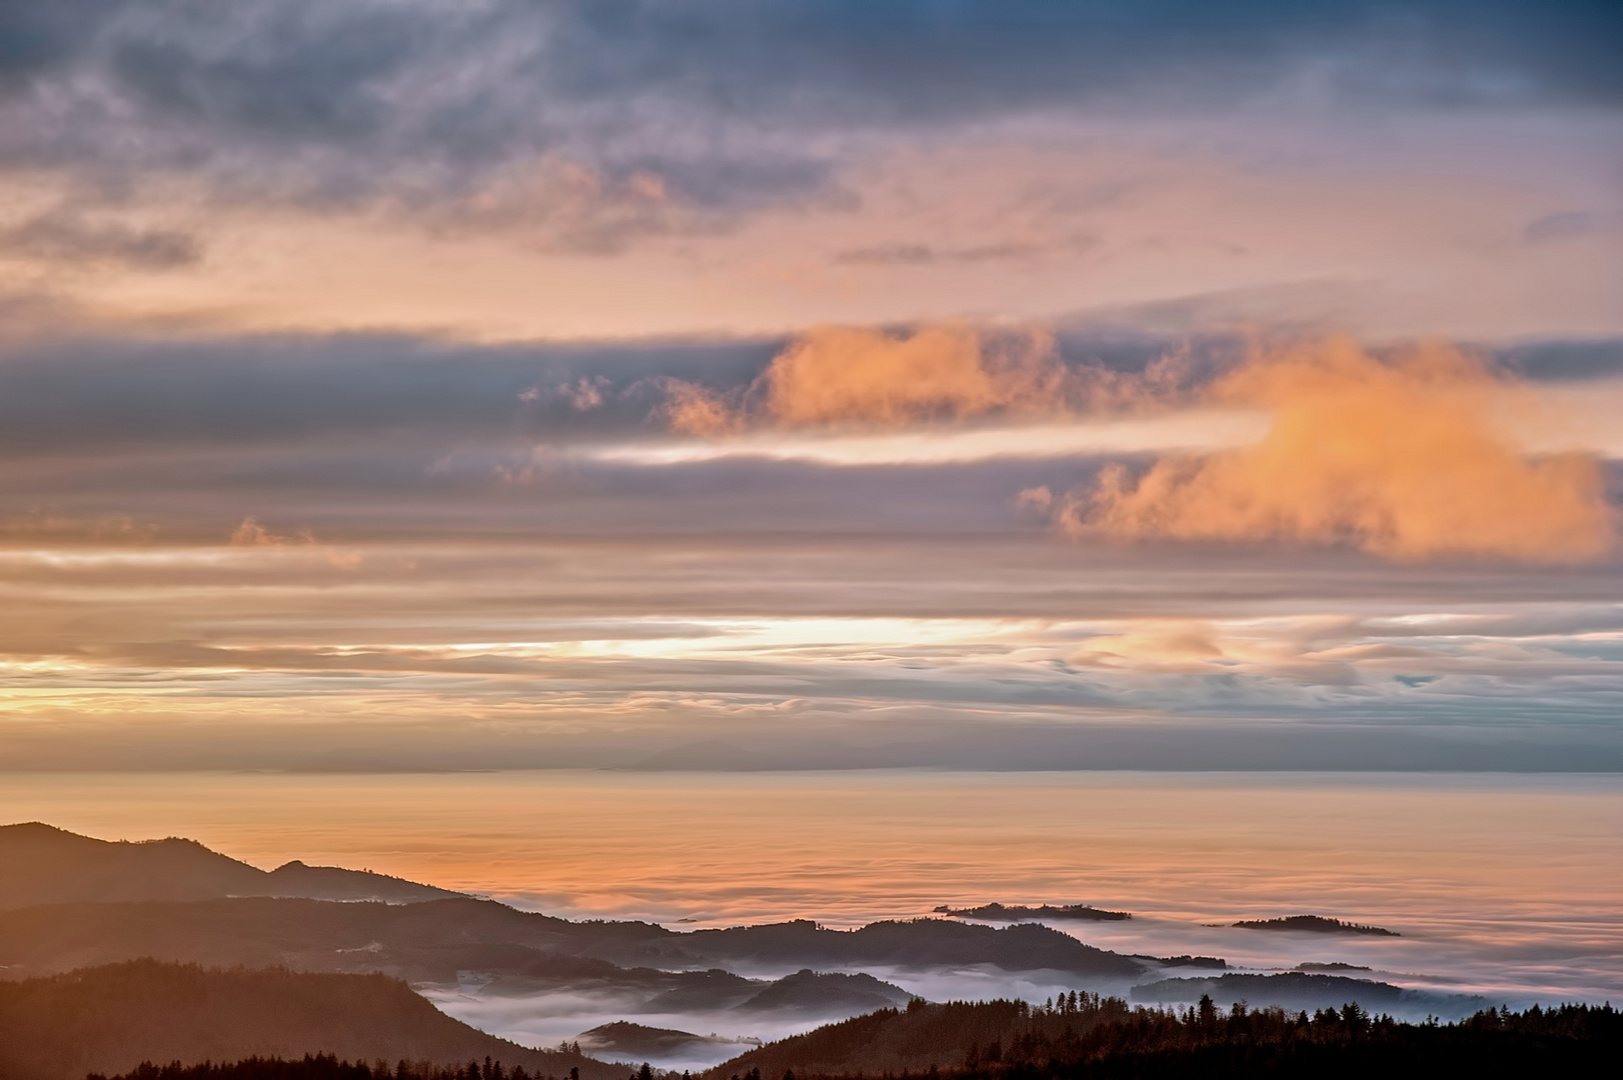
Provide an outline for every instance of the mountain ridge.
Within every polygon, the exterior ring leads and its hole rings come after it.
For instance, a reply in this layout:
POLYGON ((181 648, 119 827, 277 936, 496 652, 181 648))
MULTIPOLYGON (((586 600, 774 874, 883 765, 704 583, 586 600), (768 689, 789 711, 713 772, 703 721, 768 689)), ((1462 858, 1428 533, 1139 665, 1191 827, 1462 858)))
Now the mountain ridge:
POLYGON ((183 901, 238 896, 278 896, 330 900, 377 900, 388 903, 414 903, 463 895, 452 891, 368 871, 309 865, 295 859, 268 872, 213 850, 194 840, 177 837, 140 841, 110 841, 84 836, 38 821, 0 825, 0 863, 8 872, 0 876, 0 911, 50 903, 92 902, 183 901))

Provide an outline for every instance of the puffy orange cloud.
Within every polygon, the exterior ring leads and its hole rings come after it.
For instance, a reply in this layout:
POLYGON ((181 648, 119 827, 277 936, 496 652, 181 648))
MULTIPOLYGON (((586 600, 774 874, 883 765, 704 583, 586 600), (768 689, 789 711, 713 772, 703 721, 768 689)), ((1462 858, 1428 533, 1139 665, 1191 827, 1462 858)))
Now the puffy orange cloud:
POLYGON ((726 396, 682 380, 672 379, 666 385, 665 415, 672 429, 683 434, 715 436, 736 432, 742 428, 742 418, 736 414, 726 396))
POLYGON ((945 324, 898 334, 869 329, 826 327, 807 332, 784 350, 752 385, 732 395, 714 393, 688 383, 671 383, 665 411, 673 429, 687 434, 720 435, 755 427, 801 428, 846 426, 894 428, 922 422, 996 416, 1024 419, 1052 418, 1112 405, 1120 407, 1144 397, 1146 388, 1176 382, 1180 357, 1172 356, 1143 375, 1124 375, 1099 368, 1070 368, 1058 357, 1050 336, 1039 332, 990 334, 965 325, 945 324))
POLYGON ((1254 445, 1200 455, 1168 454, 1137 479, 1122 465, 1104 469, 1097 486, 1055 499, 1055 520, 1072 533, 1124 540, 1257 541, 1352 545, 1386 557, 1414 560, 1455 553, 1559 561, 1599 557, 1613 544, 1613 516, 1605 498, 1599 460, 1582 452, 1531 458, 1505 430, 1526 392, 1458 349, 1433 345, 1391 360, 1379 360, 1346 339, 1255 359, 1218 383, 1212 393, 1221 402, 1268 409, 1274 418, 1266 435, 1254 445))
POLYGON ((780 425, 796 427, 851 421, 897 426, 929 417, 961 418, 997 412, 1040 414, 1063 410, 1066 374, 1046 336, 1036 335, 996 344, 970 328, 926 327, 909 336, 893 336, 869 330, 826 328, 804 336, 779 356, 766 373, 765 411, 780 425))
POLYGON ((942 325, 904 333, 834 328, 816 329, 795 341, 750 385, 727 394, 672 382, 665 409, 673 429, 712 437, 756 429, 892 428, 986 418, 1018 421, 1059 420, 1104 411, 1148 412, 1190 405, 1263 412, 1272 418, 1266 434, 1255 444, 1207 453, 1168 453, 1140 475, 1119 464, 1104 469, 1095 487, 1059 494, 1035 488, 1017 497, 1019 506, 1045 513, 1073 534, 1127 541, 1151 539, 1351 545, 1388 558, 1417 559, 1456 554, 1562 561, 1597 557, 1612 547, 1614 525, 1597 456, 1586 452, 1530 455, 1514 435, 1537 405, 1530 390, 1455 347, 1431 344, 1392 358, 1375 357, 1351 340, 1337 339, 1257 355, 1198 393, 1191 393, 1188 358, 1174 352, 1139 374, 1068 366, 1045 334, 988 333, 965 325, 942 325))

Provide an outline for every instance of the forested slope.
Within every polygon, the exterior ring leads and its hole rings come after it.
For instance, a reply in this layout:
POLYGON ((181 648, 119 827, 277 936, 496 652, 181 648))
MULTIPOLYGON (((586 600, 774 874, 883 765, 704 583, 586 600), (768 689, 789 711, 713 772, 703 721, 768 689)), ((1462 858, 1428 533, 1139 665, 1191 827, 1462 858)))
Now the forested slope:
POLYGON ((305 974, 276 969, 220 971, 144 960, 17 982, 0 982, 0 1076, 8 1080, 81 1080, 89 1072, 113 1073, 131 1070, 143 1062, 233 1061, 255 1055, 293 1057, 322 1052, 356 1060, 425 1061, 448 1065, 490 1058, 543 1075, 566 1076, 577 1067, 583 1080, 624 1080, 625 1070, 570 1052, 532 1050, 487 1034, 441 1013, 402 982, 380 975, 305 974))

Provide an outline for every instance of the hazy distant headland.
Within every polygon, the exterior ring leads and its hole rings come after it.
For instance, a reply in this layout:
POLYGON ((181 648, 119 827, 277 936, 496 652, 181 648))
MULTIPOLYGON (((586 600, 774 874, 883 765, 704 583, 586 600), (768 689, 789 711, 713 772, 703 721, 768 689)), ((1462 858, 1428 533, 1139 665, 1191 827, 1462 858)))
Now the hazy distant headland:
POLYGON ((1234 923, 1234 927, 1261 930, 1310 932, 1315 933, 1384 936, 1397 937, 1401 935, 1394 931, 1379 927, 1342 921, 1338 919, 1312 915, 1297 915, 1261 920, 1247 920, 1234 923))
POLYGON ((944 904, 933 909, 937 913, 959 918, 996 922, 1007 922, 1044 919, 1090 921, 1118 921, 1132 919, 1131 913, 1101 909, 1085 904, 1077 904, 1058 906, 1045 905, 1033 907, 992 902, 978 907, 954 909, 944 904))
POLYGON ((1228 967, 1226 960, 1218 957, 1183 954, 1175 956, 1157 957, 1134 954, 1136 958, 1150 960, 1167 967, 1179 967, 1206 968, 1222 970, 1228 967))
POLYGON ((593 1054, 616 1060, 678 1059, 691 1051, 721 1047, 740 1052, 747 1046, 760 1046, 761 1039, 729 1038, 715 1035, 703 1036, 681 1030, 653 1027, 626 1021, 616 1021, 582 1032, 579 1043, 593 1054))
POLYGON ((1347 971, 1370 971, 1371 967, 1341 962, 1304 962, 1296 965, 1296 970, 1306 972, 1314 972, 1329 973, 1347 971))

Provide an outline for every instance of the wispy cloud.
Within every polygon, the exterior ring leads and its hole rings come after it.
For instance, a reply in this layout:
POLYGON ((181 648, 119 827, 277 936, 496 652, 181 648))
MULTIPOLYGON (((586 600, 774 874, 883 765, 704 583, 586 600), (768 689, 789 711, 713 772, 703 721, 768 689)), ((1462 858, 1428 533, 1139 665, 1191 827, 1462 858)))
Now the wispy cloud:
POLYGON ((21 256, 78 269, 107 265, 148 270, 163 270, 189 265, 202 258, 202 245, 196 236, 178 229, 132 225, 117 220, 97 221, 69 210, 58 209, 35 216, 0 230, 0 255, 21 256))

